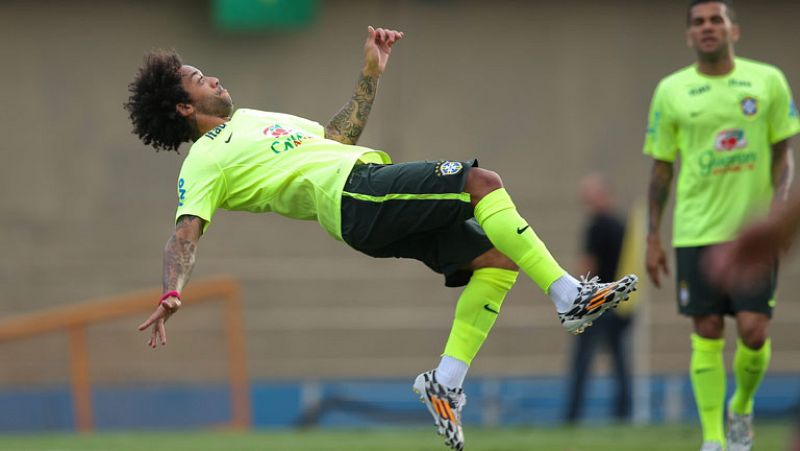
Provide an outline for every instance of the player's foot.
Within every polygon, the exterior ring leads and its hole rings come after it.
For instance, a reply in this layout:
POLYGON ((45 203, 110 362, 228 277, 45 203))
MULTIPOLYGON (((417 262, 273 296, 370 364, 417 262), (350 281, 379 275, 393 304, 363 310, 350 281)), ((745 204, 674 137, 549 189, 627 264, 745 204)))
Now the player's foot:
POLYGON ((589 280, 582 276, 578 288, 578 293, 571 309, 565 312, 559 312, 558 315, 563 327, 571 333, 576 335, 582 333, 597 318, 605 311, 616 307, 621 301, 629 299, 630 293, 636 290, 638 279, 637 275, 629 274, 617 281, 608 283, 600 283, 597 275, 589 280))
POLYGON ((704 442, 700 450, 701 451, 724 451, 724 449, 720 442, 705 441, 707 442, 704 442))
POLYGON ((750 451, 753 446, 753 414, 736 414, 728 405, 728 451, 750 451))
POLYGON ((454 389, 446 387, 436 381, 435 369, 418 375, 413 385, 413 390, 419 397, 434 418, 438 434, 444 436, 446 445, 454 450, 461 451, 464 447, 464 438, 461 423, 461 412, 466 402, 466 396, 461 388, 454 389))

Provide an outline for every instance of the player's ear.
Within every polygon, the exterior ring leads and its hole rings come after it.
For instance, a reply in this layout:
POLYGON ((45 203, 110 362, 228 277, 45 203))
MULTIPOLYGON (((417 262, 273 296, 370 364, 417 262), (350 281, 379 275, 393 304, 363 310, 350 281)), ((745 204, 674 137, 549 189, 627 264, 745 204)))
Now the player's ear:
POLYGON ((731 27, 730 42, 735 43, 739 40, 740 34, 740 28, 738 24, 733 24, 731 27))
POLYGON ((179 103, 177 104, 176 105, 176 110, 180 115, 184 117, 188 117, 192 115, 194 112, 194 108, 192 104, 186 103, 179 103))
POLYGON ((693 41, 690 34, 690 32, 687 28, 687 30, 685 33, 685 37, 687 46, 690 48, 694 48, 693 41))

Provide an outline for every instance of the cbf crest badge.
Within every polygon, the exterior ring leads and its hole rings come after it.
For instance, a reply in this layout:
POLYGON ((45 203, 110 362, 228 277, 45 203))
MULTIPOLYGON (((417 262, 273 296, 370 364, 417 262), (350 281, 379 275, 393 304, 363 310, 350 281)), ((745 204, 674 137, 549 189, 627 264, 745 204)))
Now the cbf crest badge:
POLYGON ((679 302, 681 306, 685 307, 689 304, 690 298, 689 284, 685 281, 680 281, 679 286, 679 293, 678 291, 679 302))
POLYGON ((740 103, 742 112, 746 116, 754 116, 758 111, 758 104, 757 100, 753 97, 745 97, 740 103))
POLYGON ((439 161, 436 166, 436 174, 439 176, 444 176, 455 175, 459 173, 463 170, 463 163, 456 161, 439 161))

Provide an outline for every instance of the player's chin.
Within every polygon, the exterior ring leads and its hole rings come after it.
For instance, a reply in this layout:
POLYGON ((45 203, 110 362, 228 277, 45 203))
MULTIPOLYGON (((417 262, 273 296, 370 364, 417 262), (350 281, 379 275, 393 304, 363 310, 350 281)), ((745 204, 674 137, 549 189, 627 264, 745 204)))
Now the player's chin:
POLYGON ((703 42, 699 43, 696 47, 698 52, 705 57, 715 58, 721 56, 723 50, 723 46, 717 41, 711 42, 703 42))
POLYGON ((224 107, 223 109, 225 110, 223 116, 227 117, 231 116, 235 108, 234 109, 234 104, 231 97, 226 92, 220 97, 223 101, 224 107))

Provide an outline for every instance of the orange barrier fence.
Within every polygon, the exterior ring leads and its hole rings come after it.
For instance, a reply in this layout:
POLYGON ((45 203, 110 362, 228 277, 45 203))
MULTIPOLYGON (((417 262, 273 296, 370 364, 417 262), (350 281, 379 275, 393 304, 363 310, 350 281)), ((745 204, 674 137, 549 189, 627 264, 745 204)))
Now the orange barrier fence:
MULTIPOLYGON (((155 309, 156 302, 162 293, 160 289, 149 289, 116 296, 91 300, 84 302, 13 317, 0 322, 0 343, 57 331, 66 331, 69 335, 71 390, 77 431, 90 432, 94 430, 88 348, 85 331, 89 325, 136 314, 149 313, 155 309)), ((245 340, 239 283, 233 279, 225 277, 193 281, 182 293, 183 302, 191 304, 207 301, 223 301, 225 305, 225 324, 229 362, 229 380, 232 416, 229 426, 238 429, 246 429, 251 425, 250 388, 246 365, 245 340)))

